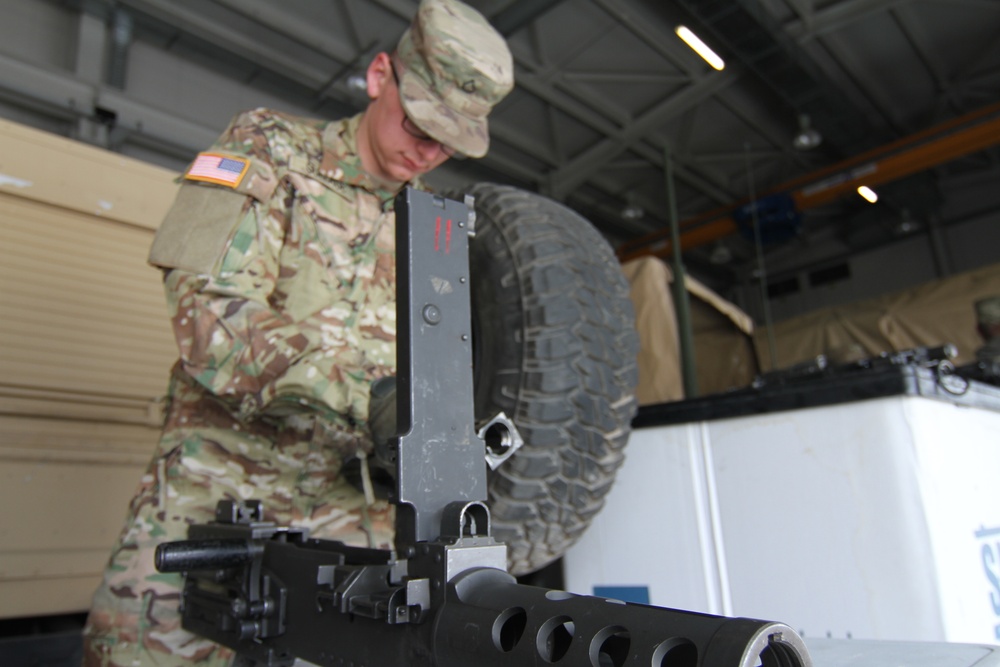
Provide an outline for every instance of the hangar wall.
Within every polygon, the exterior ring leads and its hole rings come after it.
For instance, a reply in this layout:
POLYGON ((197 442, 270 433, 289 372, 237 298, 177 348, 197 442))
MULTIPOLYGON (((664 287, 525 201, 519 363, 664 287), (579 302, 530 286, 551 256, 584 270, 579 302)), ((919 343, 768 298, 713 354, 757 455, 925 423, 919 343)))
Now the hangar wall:
MULTIPOLYGON (((838 262, 825 262, 793 274, 782 274, 780 264, 765 267, 771 287, 779 283, 787 286, 770 299, 771 317, 777 322, 823 308, 843 305, 884 295, 938 279, 980 268, 1000 261, 1000 219, 996 213, 972 214, 962 222, 939 228, 936 232, 936 241, 929 235, 921 233, 902 238, 896 243, 846 257, 838 262), (939 244, 936 250, 931 243, 939 244)), ((750 314, 759 325, 764 321, 758 285, 746 283, 736 288, 730 298, 750 314)), ((808 248, 793 248, 794 252, 808 253, 808 248)))

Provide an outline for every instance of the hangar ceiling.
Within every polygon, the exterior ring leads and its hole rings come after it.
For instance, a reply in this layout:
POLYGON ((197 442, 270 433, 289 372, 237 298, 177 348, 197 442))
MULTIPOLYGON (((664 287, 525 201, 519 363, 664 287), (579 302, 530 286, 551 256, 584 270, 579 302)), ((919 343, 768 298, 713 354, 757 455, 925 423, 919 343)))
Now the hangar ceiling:
MULTIPOLYGON (((449 186, 477 180, 507 181, 561 200, 590 218, 617 246, 665 229, 670 221, 664 163, 669 157, 679 219, 692 220, 711 210, 733 210, 742 200, 984 108, 974 126, 996 118, 1000 96, 1000 3, 995 0, 470 0, 508 39, 515 57, 517 86, 493 115, 491 153, 483 160, 451 163, 431 182, 449 186), (674 35, 678 23, 692 28, 727 61, 723 71, 714 71, 674 35), (804 121, 824 137, 819 147, 801 151, 792 144, 804 121)), ((213 139, 237 110, 262 104, 316 116, 337 117, 363 108, 364 100, 350 83, 376 51, 392 49, 415 9, 414 0, 0 0, 0 114, 176 168, 213 139)), ((880 185, 875 206, 852 194, 807 209, 792 239, 766 247, 768 259, 786 265, 849 254, 1000 209, 1000 132, 987 129, 958 157, 880 185)), ((754 266, 754 246, 745 235, 728 233, 685 252, 688 267, 716 286, 731 282, 754 266)))

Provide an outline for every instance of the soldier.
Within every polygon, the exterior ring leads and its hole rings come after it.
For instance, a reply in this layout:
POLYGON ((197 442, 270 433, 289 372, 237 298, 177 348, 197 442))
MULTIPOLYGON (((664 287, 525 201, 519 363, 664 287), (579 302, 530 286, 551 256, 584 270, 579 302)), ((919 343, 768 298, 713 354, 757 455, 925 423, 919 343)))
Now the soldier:
POLYGON ((85 666, 220 665, 231 662, 231 652, 181 629, 178 611, 181 576, 156 573, 152 558, 157 543, 185 538, 188 524, 212 521, 218 499, 263 499, 268 521, 308 527, 315 536, 361 546, 388 547, 392 544, 392 507, 359 493, 339 474, 346 460, 367 455, 373 445, 368 422, 370 383, 395 373, 395 275, 393 197, 403 188, 456 154, 481 158, 488 149, 487 114, 513 87, 512 58, 504 40, 479 13, 455 0, 424 0, 393 54, 379 53, 367 68, 368 107, 363 114, 337 122, 301 119, 261 108, 237 116, 212 149, 198 155, 185 174, 178 197, 159 230, 149 261, 161 269, 180 357, 170 376, 167 415, 161 441, 131 503, 128 517, 93 603, 85 631, 85 666))
POLYGON ((1000 296, 992 296, 976 301, 975 308, 977 319, 977 328, 985 344, 976 351, 976 361, 1000 365, 1000 296))

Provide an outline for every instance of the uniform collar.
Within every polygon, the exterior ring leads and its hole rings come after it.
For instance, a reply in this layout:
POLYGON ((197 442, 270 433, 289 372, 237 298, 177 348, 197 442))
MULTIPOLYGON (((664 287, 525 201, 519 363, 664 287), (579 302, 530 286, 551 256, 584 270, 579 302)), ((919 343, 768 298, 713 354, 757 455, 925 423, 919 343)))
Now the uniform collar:
MULTIPOLYGON (((322 133, 323 153, 319 173, 326 178, 362 188, 372 193, 384 204, 395 197, 407 183, 386 181, 375 177, 364 170, 357 148, 357 134, 362 114, 336 122, 329 123, 322 133)), ((415 180, 409 184, 419 187, 415 180)))

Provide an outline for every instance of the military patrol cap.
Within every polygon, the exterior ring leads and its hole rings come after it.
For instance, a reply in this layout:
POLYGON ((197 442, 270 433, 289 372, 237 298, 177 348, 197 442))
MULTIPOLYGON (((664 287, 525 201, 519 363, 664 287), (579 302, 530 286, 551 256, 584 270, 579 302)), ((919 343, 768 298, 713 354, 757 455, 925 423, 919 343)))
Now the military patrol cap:
POLYGON ((993 325, 1000 324, 1000 296, 994 296, 981 299, 975 302, 975 309, 978 323, 989 326, 993 325))
POLYGON ((488 151, 489 141, 487 117, 490 111, 513 87, 513 66, 511 54, 504 39, 478 11, 456 0, 422 0, 412 23, 400 40, 394 61, 400 83, 400 99, 407 116, 422 130, 442 144, 470 157, 482 157, 488 151))

